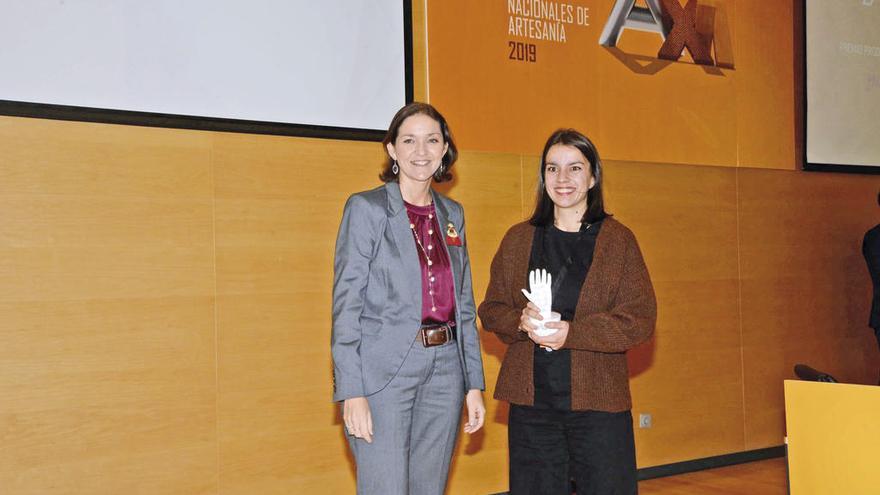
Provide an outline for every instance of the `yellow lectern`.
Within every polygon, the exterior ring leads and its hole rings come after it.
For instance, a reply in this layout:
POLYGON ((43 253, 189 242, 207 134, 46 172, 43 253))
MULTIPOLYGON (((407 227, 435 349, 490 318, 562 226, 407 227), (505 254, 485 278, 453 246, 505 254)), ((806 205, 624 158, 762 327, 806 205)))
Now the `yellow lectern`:
POLYGON ((880 495, 880 387, 874 386, 798 381, 788 380, 784 383, 790 495, 880 495))

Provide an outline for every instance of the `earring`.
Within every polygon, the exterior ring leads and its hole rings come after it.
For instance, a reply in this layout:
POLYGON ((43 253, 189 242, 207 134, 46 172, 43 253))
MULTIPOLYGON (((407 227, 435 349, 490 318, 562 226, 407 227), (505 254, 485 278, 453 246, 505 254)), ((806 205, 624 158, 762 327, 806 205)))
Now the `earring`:
POLYGON ((442 163, 439 168, 435 171, 434 175, 434 179, 438 181, 440 181, 441 180, 445 170, 445 167, 442 163))
POLYGON ((399 167, 396 161, 395 161, 391 169, 393 174, 396 175, 399 173, 399 167))

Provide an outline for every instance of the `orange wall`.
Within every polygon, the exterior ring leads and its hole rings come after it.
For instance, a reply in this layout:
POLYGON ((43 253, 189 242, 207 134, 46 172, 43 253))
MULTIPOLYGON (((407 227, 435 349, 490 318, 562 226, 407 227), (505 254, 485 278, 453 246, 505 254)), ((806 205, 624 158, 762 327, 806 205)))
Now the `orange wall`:
POLYGON ((599 46, 599 38, 615 0, 578 0, 545 3, 589 9, 589 24, 564 23, 566 42, 542 40, 509 34, 509 23, 523 18, 508 6, 530 2, 448 0, 428 3, 429 63, 430 97, 457 125, 456 134, 465 149, 531 154, 540 151, 544 138, 561 125, 575 127, 590 135, 607 160, 794 169, 793 14, 791 1, 741 0, 700 0, 700 4, 715 8, 715 37, 732 45, 733 69, 695 65, 687 51, 677 63, 655 58, 663 40, 659 35, 625 29, 616 48, 599 46), (508 42, 534 44, 535 62, 511 60, 508 42))
MULTIPOLYGON (((7 118, 0 118, 0 429, 0 492, 12 494, 196 494, 353 493, 353 472, 331 393, 329 345, 332 248, 344 199, 349 193, 375 186, 382 154, 379 144, 7 118)), ((807 362, 850 382, 873 383, 880 361, 874 340, 866 326, 869 284, 859 251, 862 232, 877 222, 877 177, 799 172, 774 157, 785 155, 787 132, 779 133, 780 151, 756 142, 738 168, 609 159, 606 168, 609 207, 639 237, 661 302, 656 340, 632 352, 634 412, 652 412, 655 427, 637 431, 638 464, 642 467, 781 444, 784 418, 782 384, 795 362, 807 362)), ((485 292, 489 262, 505 229, 531 209, 537 152, 485 152, 466 147, 448 193, 465 204, 477 299, 485 292)), ((490 420, 482 434, 461 440, 450 480, 450 494, 496 493, 506 489, 506 405, 488 399, 490 420)), ((493 336, 483 339, 487 381, 493 386, 504 348, 493 336)), ((424 32, 416 21, 417 95, 425 95, 424 32)), ((767 96, 769 104, 785 109, 791 99, 767 96)), ((761 8, 761 2, 737 2, 737 11, 761 8)), ((456 134, 468 123, 451 119, 456 134)), ((416 19, 424 17, 415 1, 416 19)))

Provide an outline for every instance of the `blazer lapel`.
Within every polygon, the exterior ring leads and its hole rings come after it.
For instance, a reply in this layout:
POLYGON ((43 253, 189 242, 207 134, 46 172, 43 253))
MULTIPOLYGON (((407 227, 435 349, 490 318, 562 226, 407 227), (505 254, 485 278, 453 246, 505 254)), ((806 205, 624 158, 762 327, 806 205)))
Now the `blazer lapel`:
POLYGON ((458 295, 458 290, 461 286, 462 266, 461 252, 451 252, 445 241, 447 226, 451 223, 456 230, 461 232, 461 218, 451 218, 447 203, 447 199, 432 190, 432 193, 435 206, 435 211, 437 215, 437 222, 441 230, 441 235, 444 240, 443 247, 446 251, 451 265, 451 269, 456 290, 455 294, 458 295))
POLYGON ((401 268, 399 272, 392 267, 391 275, 401 280, 408 288, 408 293, 420 316, 422 307, 421 268, 409 220, 399 187, 396 182, 390 182, 385 185, 388 196, 388 215, 392 233, 401 258, 401 268))

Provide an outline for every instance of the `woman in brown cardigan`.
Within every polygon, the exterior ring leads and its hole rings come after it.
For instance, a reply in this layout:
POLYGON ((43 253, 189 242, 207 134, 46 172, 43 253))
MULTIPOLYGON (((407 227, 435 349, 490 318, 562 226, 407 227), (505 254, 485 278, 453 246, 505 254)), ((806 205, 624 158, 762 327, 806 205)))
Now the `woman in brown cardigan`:
POLYGON ((510 494, 570 495, 570 480, 574 478, 578 494, 634 494, 638 492, 626 351, 650 338, 656 322, 656 302, 650 278, 633 232, 604 212, 601 162, 596 148, 587 137, 572 129, 561 129, 552 134, 545 144, 541 160, 539 190, 536 207, 530 220, 513 226, 506 234, 492 262, 489 288, 478 312, 485 329, 494 332, 508 345, 495 390, 495 399, 509 401, 509 472, 510 494), (558 330, 553 335, 539 336, 529 318, 541 319, 537 306, 527 300, 520 289, 528 288, 528 271, 545 268, 552 276, 552 310, 561 314, 561 322, 546 322, 546 328, 558 330))

